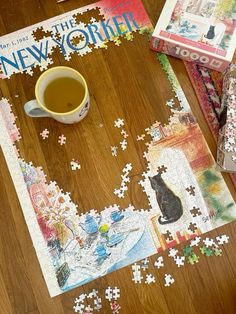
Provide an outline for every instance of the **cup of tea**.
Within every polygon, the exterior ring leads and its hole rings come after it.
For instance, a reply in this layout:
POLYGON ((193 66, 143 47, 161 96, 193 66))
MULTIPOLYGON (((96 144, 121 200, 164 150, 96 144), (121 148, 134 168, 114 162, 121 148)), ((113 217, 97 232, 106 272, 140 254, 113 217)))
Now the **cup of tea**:
POLYGON ((63 66, 58 66, 47 70, 38 78, 35 88, 35 93, 36 99, 29 101, 24 105, 24 109, 27 115, 34 118, 45 117, 50 117, 62 123, 71 124, 81 121, 87 114, 90 106, 90 99, 87 84, 83 76, 79 72, 72 68, 63 66))

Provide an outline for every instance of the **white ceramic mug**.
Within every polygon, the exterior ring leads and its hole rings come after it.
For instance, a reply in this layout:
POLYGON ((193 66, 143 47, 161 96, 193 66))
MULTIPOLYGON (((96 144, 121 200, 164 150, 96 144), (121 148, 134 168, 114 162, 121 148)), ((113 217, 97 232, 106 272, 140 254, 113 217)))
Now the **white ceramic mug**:
POLYGON ((24 110, 28 116, 37 118, 40 117, 50 117, 62 123, 68 124, 72 124, 80 121, 87 115, 90 105, 90 101, 88 89, 87 84, 83 76, 77 71, 69 67, 61 66, 57 66, 59 67, 54 67, 44 72, 39 78, 36 84, 35 89, 35 93, 36 99, 32 100, 28 102, 24 105, 24 110), (79 81, 83 86, 85 90, 85 94, 84 98, 79 106, 73 110, 65 113, 60 113, 54 112, 50 110, 45 106, 44 101, 44 92, 49 83, 56 79, 61 77, 67 77, 75 79, 79 81))

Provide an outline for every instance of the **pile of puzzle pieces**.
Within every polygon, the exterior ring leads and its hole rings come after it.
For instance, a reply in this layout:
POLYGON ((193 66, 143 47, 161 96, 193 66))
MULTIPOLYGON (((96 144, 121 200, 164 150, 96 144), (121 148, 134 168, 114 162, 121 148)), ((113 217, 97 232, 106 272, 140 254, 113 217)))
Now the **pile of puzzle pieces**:
MULTIPOLYGON (((75 313, 86 314, 91 314, 94 312, 100 311, 102 308, 102 300, 99 296, 99 294, 97 290, 93 289, 90 293, 86 294, 84 293, 80 295, 74 300, 74 304, 73 308, 75 313), (85 301, 87 303, 91 300, 92 300, 92 304, 85 305, 85 301)), ((105 299, 107 299, 110 303, 111 313, 114 314, 118 314, 121 307, 117 302, 117 301, 120 297, 120 289, 116 287, 111 289, 110 285, 105 291, 105 299)))
MULTIPOLYGON (((168 253, 168 256, 173 259, 178 268, 185 265, 185 260, 191 265, 198 263, 200 258, 194 251, 194 247, 199 247, 200 252, 207 257, 214 256, 222 256, 222 249, 219 247, 229 242, 229 236, 224 234, 216 237, 216 239, 212 239, 208 237, 202 240, 202 243, 200 247, 201 238, 202 237, 198 236, 191 240, 188 245, 183 248, 183 255, 179 255, 179 250, 175 248, 171 248, 168 253)), ((149 266, 149 260, 146 258, 139 263, 141 264, 136 263, 131 266, 133 275, 132 281, 140 284, 144 278, 143 270, 144 271, 148 270, 149 266)), ((165 274, 164 281, 164 286, 166 287, 172 285, 175 281, 173 277, 169 274, 165 274)), ((163 256, 158 256, 155 262, 154 261, 154 266, 159 269, 164 267, 164 260, 163 256)), ((156 282, 156 279, 154 275, 150 273, 146 274, 144 284, 151 284, 156 282)))
MULTIPOLYGON (((124 127, 125 125, 124 119, 118 118, 118 119, 114 121, 114 127, 122 130, 120 132, 122 136, 122 139, 119 144, 121 148, 122 151, 125 151, 127 148, 128 143, 127 141, 127 137, 129 136, 127 132, 124 127)), ((111 146, 111 150, 112 156, 113 156, 117 157, 118 151, 118 147, 116 144, 115 146, 111 146)))
POLYGON ((126 165, 122 171, 121 179, 122 177, 121 185, 119 189, 114 189, 114 194, 118 196, 120 198, 124 198, 125 196, 125 191, 129 190, 128 189, 127 185, 130 181, 130 179, 129 174, 132 169, 133 168, 131 163, 127 164, 126 165))
MULTIPOLYGON (((222 250, 220 246, 229 243, 229 236, 224 234, 218 236, 214 239, 207 237, 203 240, 199 235, 190 241, 188 245, 183 248, 183 255, 178 255, 179 251, 178 249, 172 248, 168 251, 168 256, 173 259, 178 268, 185 265, 185 260, 191 265, 198 263, 200 258, 194 251, 194 247, 198 247, 200 252, 207 257, 212 256, 222 256, 222 250)), ((102 302, 97 290, 93 289, 90 293, 86 294, 82 294, 74 300, 75 304, 73 308, 76 313, 91 314, 95 311, 100 311, 102 308, 102 302), (85 301, 89 299, 93 299, 93 306, 89 305, 85 306, 85 301)), ((150 262, 148 258, 146 258, 138 263, 133 264, 131 267, 133 276, 132 281, 137 284, 137 283, 141 284, 145 278, 144 283, 148 285, 156 283, 156 276, 150 273, 145 273, 149 268, 149 264, 150 262)), ((117 301, 120 297, 120 289, 116 287, 113 288, 109 286, 105 291, 105 299, 109 301, 112 314, 118 314, 121 308, 117 301)), ((175 280, 171 274, 167 273, 164 276, 164 281, 163 283, 164 287, 168 287, 174 284, 175 280)), ((164 260, 163 256, 158 256, 154 262, 154 266, 159 269, 164 267, 164 260)))

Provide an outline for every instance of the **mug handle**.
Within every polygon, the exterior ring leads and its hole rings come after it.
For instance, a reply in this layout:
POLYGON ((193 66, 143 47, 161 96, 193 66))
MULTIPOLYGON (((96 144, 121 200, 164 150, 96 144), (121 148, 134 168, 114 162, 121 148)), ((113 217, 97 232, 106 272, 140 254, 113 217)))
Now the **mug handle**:
POLYGON ((51 115, 42 109, 39 105, 36 99, 29 101, 26 104, 25 102, 24 108, 25 112, 28 116, 37 118, 40 117, 51 117, 51 115))

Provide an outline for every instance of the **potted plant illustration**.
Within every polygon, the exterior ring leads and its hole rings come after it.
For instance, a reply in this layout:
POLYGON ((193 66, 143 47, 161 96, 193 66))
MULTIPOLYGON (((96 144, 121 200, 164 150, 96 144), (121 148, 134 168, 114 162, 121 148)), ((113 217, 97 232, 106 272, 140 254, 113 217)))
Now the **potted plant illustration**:
POLYGON ((232 16, 232 13, 233 9, 236 5, 236 1, 234 0, 219 0, 215 8, 213 15, 216 18, 214 19, 222 20, 226 19, 232 16))

